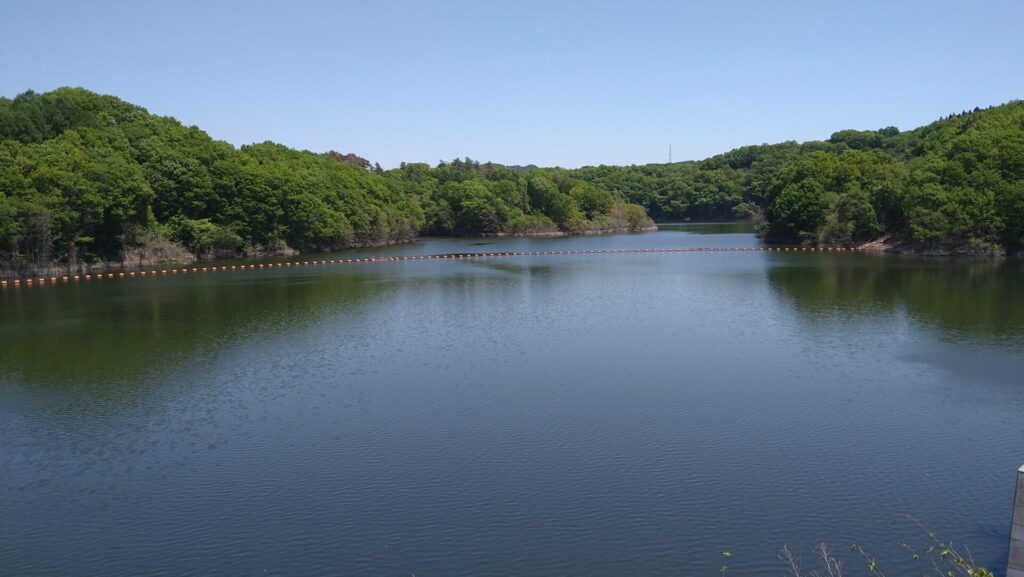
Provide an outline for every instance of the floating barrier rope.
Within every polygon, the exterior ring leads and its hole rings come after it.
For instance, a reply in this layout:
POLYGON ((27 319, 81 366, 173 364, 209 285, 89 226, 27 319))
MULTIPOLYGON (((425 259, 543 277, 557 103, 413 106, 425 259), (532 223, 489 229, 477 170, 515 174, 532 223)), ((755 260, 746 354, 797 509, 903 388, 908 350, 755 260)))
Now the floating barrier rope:
POLYGON ((294 267, 393 262, 412 262, 442 260, 474 260, 505 257, 575 255, 610 254, 698 253, 712 252, 719 253, 783 252, 863 252, 860 248, 825 247, 693 247, 687 248, 598 249, 583 250, 496 252, 484 253, 459 253, 373 257, 303 261, 291 261, 251 264, 140 270, 135 271, 36 277, 9 279, 0 279, 0 288, 28 286, 41 286, 83 282, 160 277, 170 275, 203 274, 238 271, 251 271, 294 267))

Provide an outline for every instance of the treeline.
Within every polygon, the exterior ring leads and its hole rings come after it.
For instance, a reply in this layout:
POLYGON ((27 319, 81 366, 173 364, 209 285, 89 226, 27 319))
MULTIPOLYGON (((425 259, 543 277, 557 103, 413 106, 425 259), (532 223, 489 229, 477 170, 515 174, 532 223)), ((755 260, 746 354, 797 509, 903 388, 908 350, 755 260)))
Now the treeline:
POLYGON ((761 236, 770 242, 847 245, 882 239, 895 246, 941 252, 1018 252, 1024 244, 1024 101, 952 115, 915 130, 839 131, 827 141, 746 146, 702 161, 622 167, 604 166, 567 170, 482 163, 466 158, 430 165, 409 163, 388 171, 355 154, 301 152, 270 142, 237 148, 170 118, 149 114, 145 109, 82 89, 64 88, 45 94, 27 92, 12 99, 0 98, 0 269, 102 262, 135 262, 297 251, 318 251, 407 241, 419 235, 575 234, 648 229, 655 221, 756 219, 761 236))
POLYGON ((430 235, 539 234, 560 233, 577 234, 614 231, 640 231, 654 225, 640 205, 626 203, 603 187, 573 177, 569 171, 558 169, 535 169, 519 170, 490 163, 482 163, 466 158, 441 163, 432 168, 426 164, 404 163, 397 169, 382 173, 390 187, 417 201, 424 214, 423 230, 430 235))
POLYGON ((771 242, 836 245, 850 245, 880 239, 903 249, 943 252, 1018 252, 1024 244, 1024 102, 1016 101, 1000 106, 961 112, 912 131, 901 132, 893 127, 872 131, 846 130, 834 133, 828 141, 748 146, 698 162, 620 167, 605 166, 580 168, 570 174, 643 205, 656 220, 758 218, 760 236, 771 242))
POLYGON ((836 244, 859 243, 888 235, 911 247, 974 252, 1005 251, 1018 252, 1024 240, 1024 102, 1017 101, 998 107, 961 113, 904 134, 894 129, 875 131, 844 131, 833 134, 826 149, 804 155, 787 164, 773 182, 765 209, 767 238, 836 244))
POLYGON ((299 251, 317 251, 409 241, 420 233, 466 235, 640 230, 651 224, 640 206, 631 206, 599 186, 576 179, 564 171, 516 171, 465 159, 432 167, 413 163, 389 172, 354 154, 300 152, 269 142, 237 148, 170 118, 149 114, 144 108, 82 89, 63 88, 42 95, 29 91, 12 99, 0 98, 0 268, 20 268, 100 262, 142 262, 182 258, 299 251))

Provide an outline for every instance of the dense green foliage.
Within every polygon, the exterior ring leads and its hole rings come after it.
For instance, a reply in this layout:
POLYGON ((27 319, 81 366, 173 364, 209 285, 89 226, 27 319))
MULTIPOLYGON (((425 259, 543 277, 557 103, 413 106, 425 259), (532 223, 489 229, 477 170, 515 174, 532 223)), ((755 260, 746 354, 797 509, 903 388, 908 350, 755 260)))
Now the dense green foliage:
POLYGON ((276 251, 289 247, 306 252, 407 241, 422 231, 440 234, 522 233, 544 231, 582 232, 606 229, 641 229, 650 223, 640 207, 628 206, 599 187, 569 178, 563 171, 535 171, 524 177, 509 169, 465 160, 436 166, 408 165, 387 173, 354 154, 315 154, 268 142, 238 149, 172 119, 156 116, 111 96, 101 96, 82 89, 63 88, 43 95, 27 92, 13 99, 0 99, 0 268, 122 259, 155 243, 171 241, 200 256, 276 251))
POLYGON ((572 177, 568 171, 557 169, 524 171, 523 175, 508 167, 488 163, 482 164, 467 158, 447 163, 443 162, 433 169, 425 164, 403 163, 400 168, 384 173, 384 177, 391 187, 416 200, 423 207, 426 233, 441 235, 464 234, 529 234, 562 232, 576 234, 616 230, 642 230, 652 224, 641 206, 624 204, 621 199, 601 187, 572 177))
POLYGON ((823 142, 747 146, 697 162, 620 167, 604 166, 570 170, 504 166, 461 158, 436 165, 406 164, 389 172, 354 154, 300 152, 271 142, 238 148, 119 99, 64 87, 46 94, 25 93, 13 99, 0 98, 0 268, 125 259, 159 243, 183 247, 197 256, 226 256, 291 249, 310 251, 403 242, 421 233, 448 235, 581 233, 648 228, 648 214, 657 220, 757 218, 763 238, 775 242, 848 245, 878 239, 934 250, 1019 250, 1024 244, 1024 101, 953 115, 916 130, 839 131, 823 142))
POLYGON ((1024 239, 1024 102, 1017 101, 998 107, 959 114, 903 134, 893 129, 870 132, 842 131, 831 136, 828 150, 816 152, 787 165, 774 181, 766 207, 769 238, 843 244, 872 239, 885 234, 896 235, 900 240, 924 247, 982 250, 997 248, 1018 251, 1024 239))
POLYGON ((573 176, 621 194, 630 201, 644 205, 655 220, 727 220, 735 218, 747 218, 765 204, 772 180, 784 163, 800 154, 802 148, 793 141, 775 145, 746 146, 702 161, 618 167, 614 166, 586 167, 572 171, 573 176))
POLYGON ((916 130, 902 132, 892 127, 874 131, 846 130, 834 133, 828 141, 743 147, 699 162, 621 167, 587 167, 572 172, 573 176, 607 189, 645 206, 655 219, 727 219, 756 215, 763 218, 761 231, 766 240, 791 243, 849 245, 884 237, 917 248, 941 250, 1019 250, 1024 242, 1024 102, 1015 101, 1005 105, 953 115, 916 130))

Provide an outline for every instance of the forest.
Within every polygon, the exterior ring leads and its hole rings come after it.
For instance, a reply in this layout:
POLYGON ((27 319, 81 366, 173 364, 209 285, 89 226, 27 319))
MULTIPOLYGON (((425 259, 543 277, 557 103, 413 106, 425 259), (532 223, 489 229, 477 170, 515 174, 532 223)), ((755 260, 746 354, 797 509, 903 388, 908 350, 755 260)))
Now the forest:
POLYGON ((76 266, 97 262, 129 264, 211 257, 321 251, 410 241, 418 235, 563 234, 643 230, 654 226, 641 207, 627 203, 605 189, 559 170, 532 170, 528 173, 465 159, 437 164, 406 164, 389 172, 354 154, 300 152, 272 142, 235 147, 170 118, 157 116, 119 99, 76 88, 63 88, 42 95, 28 91, 12 99, 0 99, 0 268, 15 270, 49 265, 76 266))
POLYGON ((842 130, 826 141, 747 146, 697 162, 570 169, 504 166, 465 158, 429 164, 408 162, 388 171, 353 153, 299 151, 270 142, 237 147, 214 139, 199 129, 118 99, 79 88, 61 88, 41 95, 31 91, 0 101, 0 269, 22 270, 51 265, 74 267, 93 263, 134 264, 198 258, 322 251, 405 242, 419 235, 554 235, 648 230, 657 221, 755 219, 759 234, 768 242, 817 245, 851 245, 880 239, 907 250, 981 253, 1018 252, 1024 242, 1024 101, 954 114, 918 129, 842 130))
POLYGON ((968 253, 972 254, 1019 253, 1024 242, 1024 101, 1014 101, 1003 105, 953 114, 920 128, 902 132, 894 127, 866 131, 844 130, 833 133, 827 141, 746 146, 697 162, 619 167, 587 167, 571 171, 572 176, 599 186, 645 207, 654 220, 755 218, 760 236, 768 242, 809 245, 848 246, 880 240, 895 250, 939 254, 968 253))

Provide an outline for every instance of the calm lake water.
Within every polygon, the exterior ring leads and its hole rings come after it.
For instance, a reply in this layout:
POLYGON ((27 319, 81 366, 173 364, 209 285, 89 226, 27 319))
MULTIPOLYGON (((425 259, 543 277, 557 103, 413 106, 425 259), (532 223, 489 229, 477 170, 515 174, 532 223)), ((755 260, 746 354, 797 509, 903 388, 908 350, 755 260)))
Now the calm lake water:
MULTIPOLYGON (((809 551, 819 541, 831 542, 847 561, 850 575, 867 574, 848 546, 861 542, 893 576, 913 567, 901 541, 922 542, 920 532, 901 519, 908 513, 945 537, 969 544, 979 563, 1004 568, 1016 469, 1024 460, 1024 273, 1018 262, 927 260, 860 254, 679 253, 516 257, 468 261, 388 262, 0 290, 0 575, 567 576, 717 575, 723 549, 731 551, 730 576, 771 576, 784 572, 775 554, 783 544, 809 551)), ((649 234, 565 239, 436 239, 355 254, 402 255, 460 252, 757 245, 750 231, 732 226, 677 225, 649 234)))

